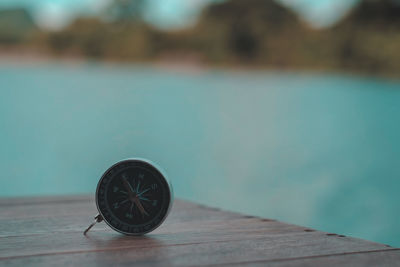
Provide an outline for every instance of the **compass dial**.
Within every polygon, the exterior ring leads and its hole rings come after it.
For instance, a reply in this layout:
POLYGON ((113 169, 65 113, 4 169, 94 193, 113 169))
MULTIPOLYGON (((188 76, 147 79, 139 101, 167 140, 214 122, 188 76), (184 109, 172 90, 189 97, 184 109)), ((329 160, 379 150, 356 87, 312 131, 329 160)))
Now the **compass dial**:
POLYGON ((172 201, 172 191, 168 182, 162 172, 155 167, 150 162, 140 159, 129 159, 117 163, 108 169, 103 175, 99 182, 96 193, 96 203, 100 214, 107 224, 115 230, 122 233, 130 235, 140 235, 152 231, 161 224, 168 214, 172 201))

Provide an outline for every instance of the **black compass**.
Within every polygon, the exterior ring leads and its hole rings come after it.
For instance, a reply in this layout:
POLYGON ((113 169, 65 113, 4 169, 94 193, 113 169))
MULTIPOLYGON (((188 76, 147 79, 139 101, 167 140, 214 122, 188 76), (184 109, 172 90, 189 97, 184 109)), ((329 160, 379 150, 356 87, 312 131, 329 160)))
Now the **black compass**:
POLYGON ((95 222, 83 233, 85 234, 95 223, 103 220, 113 229, 121 233, 129 235, 141 235, 150 232, 159 226, 167 216, 172 204, 173 195, 171 186, 163 173, 150 162, 142 159, 127 159, 119 162, 110 167, 103 175, 98 184, 96 192, 96 203, 99 214, 95 219, 95 222))

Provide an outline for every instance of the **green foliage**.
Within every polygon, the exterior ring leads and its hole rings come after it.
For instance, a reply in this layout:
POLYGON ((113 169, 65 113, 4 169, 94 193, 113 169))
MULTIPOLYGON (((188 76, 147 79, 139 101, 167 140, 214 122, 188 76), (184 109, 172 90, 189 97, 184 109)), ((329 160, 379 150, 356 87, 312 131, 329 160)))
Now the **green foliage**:
POLYGON ((29 36, 30 33, 36 29, 35 24, 30 14, 26 10, 22 9, 12 9, 8 10, 0 10, 0 43, 5 43, 12 44, 19 43, 26 40, 29 36))
POLYGON ((58 54, 73 54, 95 58, 111 58, 121 60, 140 60, 148 58, 151 53, 151 46, 149 46, 150 41, 151 31, 146 25, 128 22, 124 23, 105 23, 96 18, 85 18, 76 21, 66 29, 59 32, 49 33, 47 36, 47 43, 52 51, 58 54))
MULTIPOLYGON (((105 12, 106 21, 98 18, 80 18, 64 30, 57 32, 44 32, 27 41, 20 36, 27 36, 25 31, 29 26, 18 28, 14 21, 12 28, 5 27, 0 12, 0 40, 24 40, 27 45, 39 45, 58 55, 77 55, 93 58, 133 61, 153 60, 170 55, 177 58, 192 55, 206 63, 229 65, 235 64, 277 68, 321 69, 345 71, 358 71, 382 74, 400 75, 400 4, 394 0, 364 0, 341 21, 331 28, 317 30, 311 28, 297 17, 293 12, 272 0, 231 0, 214 2, 204 9, 196 25, 187 29, 176 31, 160 31, 142 22, 143 12, 147 5, 145 0, 115 0, 105 12), (14 31, 19 37, 10 37, 14 31)), ((20 19, 24 25, 31 25, 30 19, 20 19)))

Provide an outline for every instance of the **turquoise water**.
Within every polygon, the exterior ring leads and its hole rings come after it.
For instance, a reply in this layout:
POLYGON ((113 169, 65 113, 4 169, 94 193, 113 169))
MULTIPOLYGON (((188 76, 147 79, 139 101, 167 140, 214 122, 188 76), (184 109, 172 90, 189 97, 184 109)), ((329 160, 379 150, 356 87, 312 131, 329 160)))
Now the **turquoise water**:
POLYGON ((103 171, 117 160, 132 157, 141 157, 153 160, 164 168, 172 179, 176 196, 227 209, 271 218, 324 230, 368 239, 400 247, 399 187, 400 182, 400 82, 347 76, 298 73, 228 71, 187 69, 183 71, 145 66, 124 66, 53 63, 11 64, 1 63, 0 71, 0 196, 69 194, 94 192, 98 180, 103 171))

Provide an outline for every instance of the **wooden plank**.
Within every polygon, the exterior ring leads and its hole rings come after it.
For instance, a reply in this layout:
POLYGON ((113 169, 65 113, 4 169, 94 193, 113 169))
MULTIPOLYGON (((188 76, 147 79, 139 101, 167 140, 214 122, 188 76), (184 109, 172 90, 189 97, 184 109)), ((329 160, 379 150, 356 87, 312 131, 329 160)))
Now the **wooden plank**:
POLYGON ((94 196, 84 195, 61 196, 51 196, 29 197, 16 197, 4 198, 0 198, 0 206, 25 205, 40 205, 46 203, 50 203, 54 204, 59 203, 78 202, 82 202, 87 203, 93 201, 94 201, 94 196))
MULTIPOLYGON (((106 265, 117 264, 126 265, 137 264, 141 266, 156 265, 167 266, 172 265, 176 266, 197 265, 209 265, 222 264, 231 265, 235 263, 242 265, 247 262, 253 264, 257 263, 264 265, 271 262, 290 261, 291 258, 298 261, 292 264, 302 264, 303 258, 321 256, 317 254, 320 251, 334 255, 338 255, 350 252, 335 253, 339 251, 332 248, 328 249, 333 244, 329 242, 322 248, 319 240, 311 238, 301 241, 301 245, 294 245, 293 237, 285 236, 277 236, 277 238, 269 239, 259 239, 223 242, 201 243, 195 243, 182 245, 165 245, 162 241, 151 238, 147 240, 140 240, 136 247, 113 247, 122 240, 118 238, 108 242, 108 245, 115 249, 102 250, 103 241, 93 240, 94 244, 100 245, 99 249, 95 251, 85 251, 65 253, 55 253, 24 257, 5 258, 3 262, 13 263, 16 265, 38 263, 42 264, 49 263, 80 265, 86 266, 95 265, 106 265)), ((399 256, 400 252, 398 249, 395 255, 399 256)), ((325 262, 323 258, 316 262, 325 262)), ((332 261, 329 257, 326 262, 332 261)), ((346 251, 343 247, 342 251, 346 251)))
POLYGON ((223 211, 180 200, 176 201, 170 215, 164 224, 154 232, 143 237, 131 237, 121 235, 113 231, 103 223, 96 225, 87 238, 81 233, 91 220, 90 216, 95 214, 95 205, 91 197, 79 196, 78 197, 9 199, 0 200, 0 264, 7 263, 12 265, 33 264, 47 265, 56 263, 78 265, 107 265, 111 263, 151 265, 199 265, 245 263, 270 263, 279 264, 280 260, 301 264, 303 258, 327 257, 325 255, 340 255, 344 253, 355 253, 375 251, 390 251, 391 248, 385 245, 353 238, 330 234, 276 221, 223 211))

